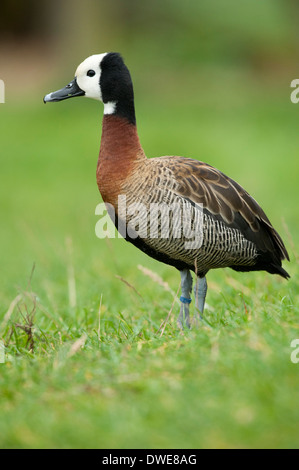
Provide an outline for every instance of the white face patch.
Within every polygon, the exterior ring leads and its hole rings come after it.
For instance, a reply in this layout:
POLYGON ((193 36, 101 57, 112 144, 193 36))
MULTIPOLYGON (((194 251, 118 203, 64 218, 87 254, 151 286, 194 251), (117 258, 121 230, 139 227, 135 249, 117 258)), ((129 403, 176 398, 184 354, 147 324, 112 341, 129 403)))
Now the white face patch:
POLYGON ((96 54, 89 57, 82 62, 78 67, 75 73, 76 80, 79 87, 85 92, 85 96, 91 98, 96 99, 102 101, 102 95, 99 83, 100 83, 101 69, 100 65, 102 60, 108 53, 104 53, 102 54, 96 54), (90 71, 94 71, 96 73, 92 76, 89 76, 88 73, 90 71))

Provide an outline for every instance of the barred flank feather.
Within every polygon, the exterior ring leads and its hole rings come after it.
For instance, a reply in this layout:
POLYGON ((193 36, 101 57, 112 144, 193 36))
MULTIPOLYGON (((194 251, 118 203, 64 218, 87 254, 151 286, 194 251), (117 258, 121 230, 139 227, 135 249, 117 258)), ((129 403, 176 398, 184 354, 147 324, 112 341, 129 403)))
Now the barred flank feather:
MULTIPOLYGON (((239 271, 265 270, 289 277, 281 267, 281 260, 288 257, 284 244, 267 217, 255 200, 239 185, 219 171, 205 163, 180 157, 165 157, 145 159, 139 160, 134 170, 122 185, 121 192, 126 194, 128 205, 137 201, 145 205, 149 214, 151 205, 164 203, 169 207, 176 204, 183 208, 189 205, 190 216, 193 229, 198 232, 202 230, 202 243, 199 249, 186 249, 185 244, 188 240, 182 232, 180 237, 171 236, 180 220, 171 220, 169 238, 162 238, 164 224, 169 221, 160 217, 159 237, 154 238, 150 237, 150 226, 143 227, 142 236, 135 242, 127 235, 127 239, 156 258, 180 268, 185 267, 194 270, 196 264, 201 275, 205 275, 211 268, 230 267, 239 271), (203 210, 202 222, 198 215, 200 210, 203 210)), ((128 217, 125 224, 129 225, 132 217, 128 217)))

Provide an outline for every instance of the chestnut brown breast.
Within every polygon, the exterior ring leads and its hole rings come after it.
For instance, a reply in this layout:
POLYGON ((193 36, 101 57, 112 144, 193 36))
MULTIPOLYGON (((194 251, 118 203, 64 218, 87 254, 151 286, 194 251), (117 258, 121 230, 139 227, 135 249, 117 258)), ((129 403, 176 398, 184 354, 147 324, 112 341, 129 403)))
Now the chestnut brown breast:
POLYGON ((135 125, 131 124, 126 120, 115 115, 104 115, 103 122, 101 144, 97 168, 97 183, 104 202, 112 204, 117 208, 117 201, 118 195, 122 193, 122 188, 138 166, 138 171, 142 171, 142 165, 146 163, 147 159, 141 146, 135 125))

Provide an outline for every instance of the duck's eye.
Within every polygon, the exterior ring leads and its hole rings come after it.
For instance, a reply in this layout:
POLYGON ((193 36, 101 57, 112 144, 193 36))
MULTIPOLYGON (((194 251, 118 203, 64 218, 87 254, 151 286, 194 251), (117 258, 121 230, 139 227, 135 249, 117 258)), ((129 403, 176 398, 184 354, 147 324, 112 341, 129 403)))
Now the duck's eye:
POLYGON ((87 76, 92 77, 95 75, 95 71, 91 69, 92 70, 88 70, 87 75, 87 76))

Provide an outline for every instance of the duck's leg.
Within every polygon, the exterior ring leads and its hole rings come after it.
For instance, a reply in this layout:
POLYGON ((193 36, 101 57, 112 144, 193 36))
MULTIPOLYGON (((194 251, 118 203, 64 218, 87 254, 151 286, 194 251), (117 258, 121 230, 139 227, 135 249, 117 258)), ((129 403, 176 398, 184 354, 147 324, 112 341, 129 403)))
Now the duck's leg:
POLYGON ((206 277, 197 277, 196 285, 194 287, 195 301, 195 305, 197 312, 197 318, 202 319, 202 315, 204 310, 205 301, 207 290, 207 284, 206 277))
POLYGON ((181 279, 181 298, 180 296, 181 306, 179 316, 177 322, 179 327, 182 328, 184 327, 184 321, 185 319, 186 326, 190 329, 189 306, 191 302, 191 298, 190 295, 192 291, 192 277, 190 271, 187 269, 180 271, 181 279))

